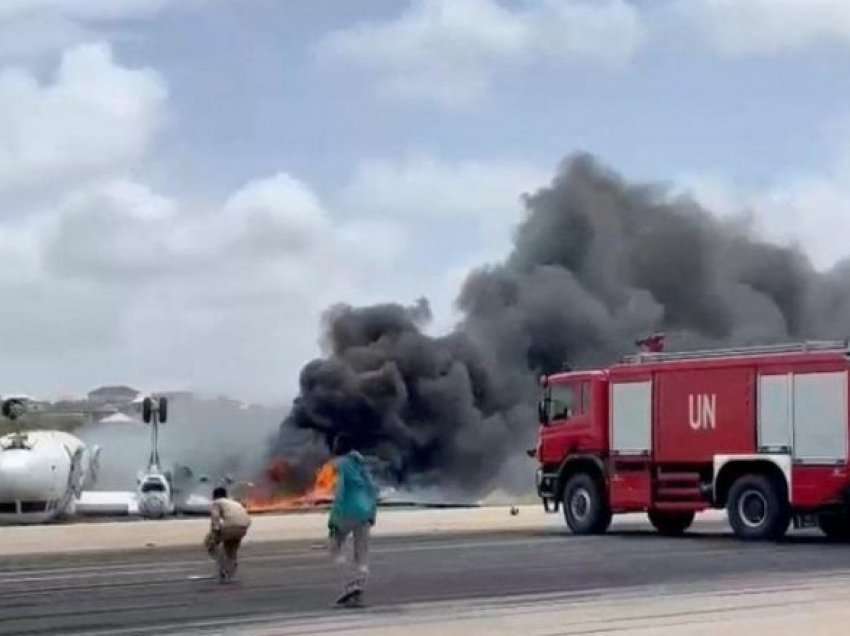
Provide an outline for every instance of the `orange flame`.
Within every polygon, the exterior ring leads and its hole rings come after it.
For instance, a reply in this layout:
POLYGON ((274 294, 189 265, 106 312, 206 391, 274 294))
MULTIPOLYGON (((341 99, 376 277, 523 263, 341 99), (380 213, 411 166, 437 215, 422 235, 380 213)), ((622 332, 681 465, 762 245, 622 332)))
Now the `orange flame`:
MULTIPOLYGON (((329 504, 333 501, 337 478, 337 472, 336 467, 331 461, 322 466, 316 475, 314 482, 309 491, 302 495, 295 495, 283 494, 275 495, 256 489, 247 496, 247 510, 252 513, 275 512, 284 512, 329 504)), ((273 481, 278 482, 285 481, 288 474, 288 466, 284 463, 277 463, 269 468, 267 476, 273 481)))

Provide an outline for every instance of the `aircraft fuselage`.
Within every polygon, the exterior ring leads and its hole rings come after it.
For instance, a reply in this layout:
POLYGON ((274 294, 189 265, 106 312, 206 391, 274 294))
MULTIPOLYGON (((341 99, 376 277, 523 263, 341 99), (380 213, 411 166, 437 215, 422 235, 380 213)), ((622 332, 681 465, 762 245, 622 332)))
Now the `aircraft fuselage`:
POLYGON ((0 523, 25 524, 43 523, 64 515, 73 514, 75 498, 81 491, 89 472, 90 455, 86 446, 75 436, 59 431, 35 431, 19 435, 13 434, 0 437, 0 523))

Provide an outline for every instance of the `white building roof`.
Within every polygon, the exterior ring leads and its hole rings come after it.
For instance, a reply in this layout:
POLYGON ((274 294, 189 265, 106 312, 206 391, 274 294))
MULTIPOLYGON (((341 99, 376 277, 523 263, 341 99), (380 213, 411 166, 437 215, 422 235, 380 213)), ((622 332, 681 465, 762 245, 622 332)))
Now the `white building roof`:
POLYGON ((142 422, 119 412, 117 412, 100 420, 99 422, 105 424, 139 424, 142 422))

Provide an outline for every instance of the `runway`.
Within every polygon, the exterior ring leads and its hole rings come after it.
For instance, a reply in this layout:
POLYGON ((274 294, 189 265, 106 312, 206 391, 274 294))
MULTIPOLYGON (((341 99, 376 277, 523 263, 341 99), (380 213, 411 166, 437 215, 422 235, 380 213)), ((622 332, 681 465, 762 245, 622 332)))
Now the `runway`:
MULTIPOLYGON (((240 582, 223 587, 204 577, 211 574, 211 564, 199 546, 108 554, 90 554, 14 557, 0 561, 0 634, 78 634, 247 633, 290 634, 335 633, 394 633, 405 619, 405 633, 434 633, 411 631, 412 622, 438 629, 423 617, 469 616, 485 607, 484 618, 517 606, 531 618, 547 608, 597 602, 623 594, 630 597, 727 592, 732 589, 784 585, 783 581, 836 581, 845 585, 844 574, 850 572, 850 548, 826 542, 813 532, 797 533, 781 544, 745 544, 727 535, 726 524, 702 523, 688 538, 660 538, 641 523, 619 524, 611 534, 600 537, 574 537, 559 528, 430 536, 376 537, 372 550, 372 576, 367 609, 349 611, 329 609, 340 584, 320 542, 258 543, 245 546, 240 563, 240 582)), ((483 633, 467 626, 466 634, 483 633)), ((594 631, 556 633, 604 633, 594 631)))

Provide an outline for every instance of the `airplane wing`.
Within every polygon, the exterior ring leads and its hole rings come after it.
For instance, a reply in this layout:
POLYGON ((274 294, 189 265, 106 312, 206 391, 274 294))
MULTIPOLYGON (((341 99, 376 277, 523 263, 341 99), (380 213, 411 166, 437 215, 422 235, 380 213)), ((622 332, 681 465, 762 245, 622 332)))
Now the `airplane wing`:
MULTIPOLYGON (((110 491, 83 491, 80 496, 75 502, 75 513, 81 516, 134 516, 140 514, 138 496, 136 492, 110 491)), ((191 515, 209 515, 211 500, 208 496, 196 494, 190 494, 186 496, 176 495, 174 501, 175 513, 191 515)))
POLYGON ((135 492, 115 491, 83 491, 75 501, 75 513, 84 516, 116 516, 135 515, 139 513, 138 498, 135 492))
POLYGON ((211 498, 203 495, 195 494, 189 494, 188 496, 182 497, 177 497, 175 503, 176 511, 183 514, 198 515, 208 516, 210 510, 211 498))

